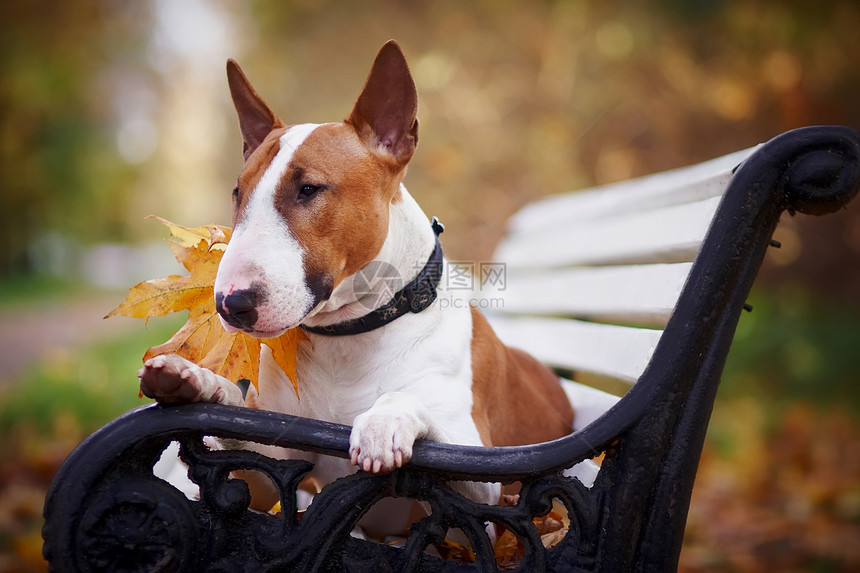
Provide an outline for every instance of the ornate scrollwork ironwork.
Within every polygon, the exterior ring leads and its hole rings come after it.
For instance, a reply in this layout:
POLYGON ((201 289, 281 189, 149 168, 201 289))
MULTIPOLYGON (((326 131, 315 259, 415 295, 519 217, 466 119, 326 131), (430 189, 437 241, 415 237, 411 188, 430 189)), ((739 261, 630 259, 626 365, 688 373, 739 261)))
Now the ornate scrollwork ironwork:
POLYGON ((198 524, 184 497, 172 486, 154 479, 139 479, 126 482, 117 482, 104 489, 84 512, 78 534, 79 556, 85 570, 109 572, 128 571, 185 570, 195 562, 198 543, 198 524))

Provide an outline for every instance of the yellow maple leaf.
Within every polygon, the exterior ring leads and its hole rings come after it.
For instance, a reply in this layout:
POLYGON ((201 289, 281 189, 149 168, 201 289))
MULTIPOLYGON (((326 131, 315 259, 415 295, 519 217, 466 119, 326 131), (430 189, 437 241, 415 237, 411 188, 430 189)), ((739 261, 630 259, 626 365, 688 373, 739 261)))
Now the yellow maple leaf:
POLYGON ((124 302, 105 317, 120 315, 146 319, 186 310, 190 312, 187 322, 165 343, 148 349, 144 356, 144 361, 160 354, 175 353, 232 381, 248 378, 259 392, 258 384, 261 344, 265 344, 271 349, 273 357, 289 378, 297 395, 296 354, 298 344, 307 337, 299 328, 292 329, 277 338, 257 339, 241 332, 232 334, 224 331, 215 309, 213 287, 217 268, 232 232, 230 228, 214 224, 195 228, 189 228, 155 217, 168 227, 172 238, 171 247, 176 258, 189 272, 187 276, 173 275, 160 279, 145 281, 131 288, 124 302))

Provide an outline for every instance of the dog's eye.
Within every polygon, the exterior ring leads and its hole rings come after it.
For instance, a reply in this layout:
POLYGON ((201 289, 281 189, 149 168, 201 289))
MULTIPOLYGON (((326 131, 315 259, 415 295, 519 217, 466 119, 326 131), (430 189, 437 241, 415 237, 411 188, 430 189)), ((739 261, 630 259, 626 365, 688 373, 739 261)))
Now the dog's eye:
POLYGON ((304 199, 310 198, 322 189, 322 186, 310 184, 305 184, 300 187, 299 193, 299 198, 304 199))
POLYGON ((232 191, 232 196, 233 200, 236 200, 238 198, 239 194, 239 189, 237 184, 232 191))

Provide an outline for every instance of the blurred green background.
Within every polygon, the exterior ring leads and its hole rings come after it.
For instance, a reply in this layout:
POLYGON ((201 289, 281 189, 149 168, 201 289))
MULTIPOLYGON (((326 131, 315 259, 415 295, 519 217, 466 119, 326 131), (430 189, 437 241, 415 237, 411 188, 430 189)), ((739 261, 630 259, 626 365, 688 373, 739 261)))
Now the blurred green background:
MULTIPOLYGON (((139 403, 135 373, 145 348, 163 341, 178 327, 175 319, 142 322, 102 318, 135 282, 176 272, 161 225, 143 218, 153 213, 187 226, 229 222, 229 194, 241 165, 241 144, 224 79, 224 59, 236 57, 259 91, 287 121, 335 121, 347 114, 380 45, 391 37, 402 42, 420 93, 421 144, 406 181, 426 211, 447 223, 446 251, 455 260, 488 260, 507 217, 536 197, 686 165, 753 145, 794 127, 827 122, 860 127, 860 6, 855 2, 672 0, 645 2, 552 1, 394 2, 171 0, 6 0, 0 4, 0 434, 0 572, 41 570, 41 504, 52 475, 70 449, 93 429, 139 403)), ((751 299, 756 311, 743 316, 715 411, 693 501, 680 568, 685 571, 844 571, 860 569, 860 447, 857 440, 860 322, 860 200, 837 216, 786 218, 777 235, 785 247, 770 254, 751 299)))

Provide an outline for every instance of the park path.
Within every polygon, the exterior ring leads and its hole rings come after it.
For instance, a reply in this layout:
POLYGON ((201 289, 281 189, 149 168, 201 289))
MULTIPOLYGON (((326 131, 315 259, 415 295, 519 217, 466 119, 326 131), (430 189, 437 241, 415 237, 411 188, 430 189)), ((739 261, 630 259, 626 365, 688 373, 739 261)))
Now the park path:
POLYGON ((104 315, 122 301, 123 296, 111 292, 80 296, 73 299, 24 304, 20 306, 0 309, 0 392, 13 386, 26 369, 48 353, 59 351, 72 351, 92 343, 107 339, 125 332, 136 325, 141 325, 138 321, 122 317, 105 320, 104 315))

